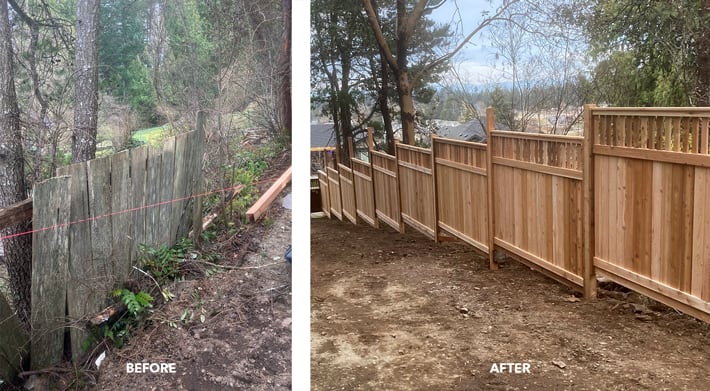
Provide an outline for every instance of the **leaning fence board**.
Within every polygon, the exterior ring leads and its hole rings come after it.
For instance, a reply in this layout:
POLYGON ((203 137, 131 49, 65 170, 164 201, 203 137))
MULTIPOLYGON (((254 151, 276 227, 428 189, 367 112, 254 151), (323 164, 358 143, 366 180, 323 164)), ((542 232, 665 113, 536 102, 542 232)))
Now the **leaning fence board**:
POLYGON ((71 192, 71 177, 63 176, 50 179, 35 185, 34 191, 33 236, 31 300, 32 343, 31 348, 31 364, 33 368, 44 368, 59 363, 63 358, 67 279, 68 278, 69 238, 67 234, 67 226, 70 216, 70 198, 65 196, 71 192))
POLYGON ((253 222, 259 219, 262 214, 266 211, 276 197, 287 185, 291 181, 292 171, 292 167, 287 168, 269 188, 246 213, 248 220, 253 222))

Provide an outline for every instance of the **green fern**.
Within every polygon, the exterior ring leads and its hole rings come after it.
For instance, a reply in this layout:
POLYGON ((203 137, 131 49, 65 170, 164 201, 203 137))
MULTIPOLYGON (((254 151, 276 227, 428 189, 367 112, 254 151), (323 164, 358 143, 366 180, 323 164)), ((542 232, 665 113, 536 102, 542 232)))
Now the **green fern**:
POLYGON ((137 294, 127 289, 118 289, 113 292, 115 297, 120 297, 123 303, 127 306, 128 310, 134 317, 138 317, 145 309, 152 307, 151 303, 153 299, 150 295, 142 291, 137 294))

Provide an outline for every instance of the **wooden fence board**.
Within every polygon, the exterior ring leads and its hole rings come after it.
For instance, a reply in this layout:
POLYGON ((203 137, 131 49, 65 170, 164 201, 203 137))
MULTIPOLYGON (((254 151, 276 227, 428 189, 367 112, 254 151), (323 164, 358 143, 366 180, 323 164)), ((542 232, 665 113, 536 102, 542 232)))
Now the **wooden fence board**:
POLYGON ((427 236, 435 239, 437 231, 435 193, 433 178, 433 160, 431 152, 425 149, 397 144, 397 157, 401 212, 403 220, 427 236))
POLYGON ((171 201, 173 198, 173 186, 175 171, 175 139, 171 138, 164 142, 162 150, 160 181, 160 203, 160 213, 158 229, 158 233, 159 243, 170 247, 175 243, 175 239, 172 235, 173 229, 172 216, 173 205, 171 201))
POLYGON ((330 202, 331 214, 341 220, 343 219, 342 208, 342 199, 340 189, 340 180, 338 171, 330 167, 327 167, 328 186, 330 202))
POLYGON ((44 368, 58 363, 63 359, 64 345, 64 327, 66 320, 66 302, 69 256, 69 238, 67 234, 67 224, 69 223, 71 206, 69 197, 72 181, 70 177, 61 176, 36 184, 34 190, 34 201, 33 226, 35 230, 46 228, 50 229, 33 232, 33 237, 31 303, 32 311, 31 315, 32 329, 31 364, 32 368, 44 368))
MULTIPOLYGON (((89 208, 92 219, 90 223, 93 264, 96 273, 94 282, 91 287, 96 295, 100 297, 111 290, 115 273, 111 259, 113 254, 112 241, 113 237, 112 218, 106 218, 111 212, 111 157, 106 157, 93 160, 87 162, 87 171, 89 195, 89 208)), ((102 308, 94 308, 98 311, 102 308)))
POLYGON ((131 198, 133 187, 132 189, 130 174, 130 150, 125 150, 118 153, 111 155, 111 203, 110 210, 116 214, 111 217, 112 235, 112 249, 117 249, 112 254, 111 258, 113 274, 114 278, 119 281, 128 280, 131 267, 130 251, 126 251, 123 249, 130 249, 131 245, 133 229, 132 224, 134 217, 131 212, 121 212, 129 210, 132 206, 131 198))
MULTIPOLYGON (((162 150, 150 147, 148 153, 146 183, 146 205, 155 205, 159 203, 161 199, 161 194, 162 150)), ((160 242, 161 237, 160 232, 160 207, 151 207, 146 209, 146 240, 144 244, 150 247, 156 247, 160 242)))
POLYGON ((351 159, 353 167, 355 194, 358 218, 360 218, 375 228, 379 227, 379 221, 376 214, 372 172, 372 167, 369 163, 355 159, 351 159))
MULTIPOLYGON (((188 179, 190 158, 187 153, 187 145, 188 133, 183 133, 175 136, 174 163, 174 172, 172 186, 172 200, 178 200, 185 197, 188 184, 188 179)), ((170 232, 170 237, 173 242, 177 242, 178 239, 185 236, 180 229, 180 223, 184 214, 187 201, 180 200, 172 203, 171 208, 172 212, 170 232), (180 230, 182 235, 177 234, 180 230)))
POLYGON ((326 173, 320 170, 319 169, 318 174, 319 185, 321 190, 320 193, 322 210, 326 215, 329 219, 331 215, 330 202, 330 197, 328 185, 328 178, 326 173))
POLYGON ((131 203, 133 208, 139 208, 132 213, 132 222, 133 232, 131 244, 131 261, 136 264, 140 252, 139 245, 146 243, 146 209, 142 207, 148 204, 148 200, 146 190, 148 147, 141 147, 131 150, 131 166, 130 171, 132 192, 131 203))
POLYGON ((375 151, 372 151, 373 182, 375 189, 375 204, 377 217, 395 229, 401 232, 403 228, 401 214, 399 187, 396 157, 375 151))
MULTIPOLYGON (((103 304, 103 298, 95 295, 91 288, 96 273, 94 268, 91 244, 91 225, 89 221, 73 224, 68 229, 70 247, 69 252, 67 295, 67 308, 68 322, 81 324, 81 318, 103 304)), ((71 175, 71 192, 67 194, 70 201, 70 221, 75 222, 86 220, 90 217, 89 210, 89 201, 87 167, 86 163, 77 163, 70 166, 60 167, 58 171, 58 176, 71 175)), ((82 353, 81 343, 87 335, 82 326, 70 328, 72 357, 77 360, 82 353)))
POLYGON ((353 224, 357 224, 357 210, 355 194, 354 179, 352 170, 343 164, 339 164, 339 180, 342 204, 342 215, 352 222, 353 224))
POLYGON ((436 157, 435 162, 438 214, 438 226, 445 231, 483 251, 488 252, 488 205, 486 159, 486 147, 476 143, 454 142, 436 137, 433 143, 432 148, 436 157))

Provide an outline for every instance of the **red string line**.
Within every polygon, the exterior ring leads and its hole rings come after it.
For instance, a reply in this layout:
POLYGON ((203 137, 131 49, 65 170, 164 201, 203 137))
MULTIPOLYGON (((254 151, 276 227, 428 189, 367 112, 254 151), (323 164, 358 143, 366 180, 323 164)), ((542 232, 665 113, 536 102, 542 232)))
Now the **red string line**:
MULTIPOLYGON (((66 227, 76 224, 89 222, 126 213, 134 212, 139 210, 187 200, 197 197, 201 197, 223 192, 240 189, 245 185, 240 184, 239 185, 221 189, 179 198, 136 207, 83 219, 65 223, 31 230, 0 237, 0 241, 44 231, 66 227)), ((254 185, 261 183, 275 180, 278 178, 274 177, 268 179, 252 182, 254 185)))

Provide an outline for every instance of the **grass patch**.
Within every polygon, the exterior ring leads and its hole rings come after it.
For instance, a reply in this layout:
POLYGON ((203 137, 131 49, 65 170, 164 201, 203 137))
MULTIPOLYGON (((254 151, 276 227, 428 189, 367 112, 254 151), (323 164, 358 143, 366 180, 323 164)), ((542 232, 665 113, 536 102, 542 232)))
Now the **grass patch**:
POLYGON ((143 129, 137 131, 133 134, 131 138, 136 141, 150 146, 157 147, 161 145, 163 141, 169 134, 170 128, 170 124, 166 124, 161 126, 143 129))

